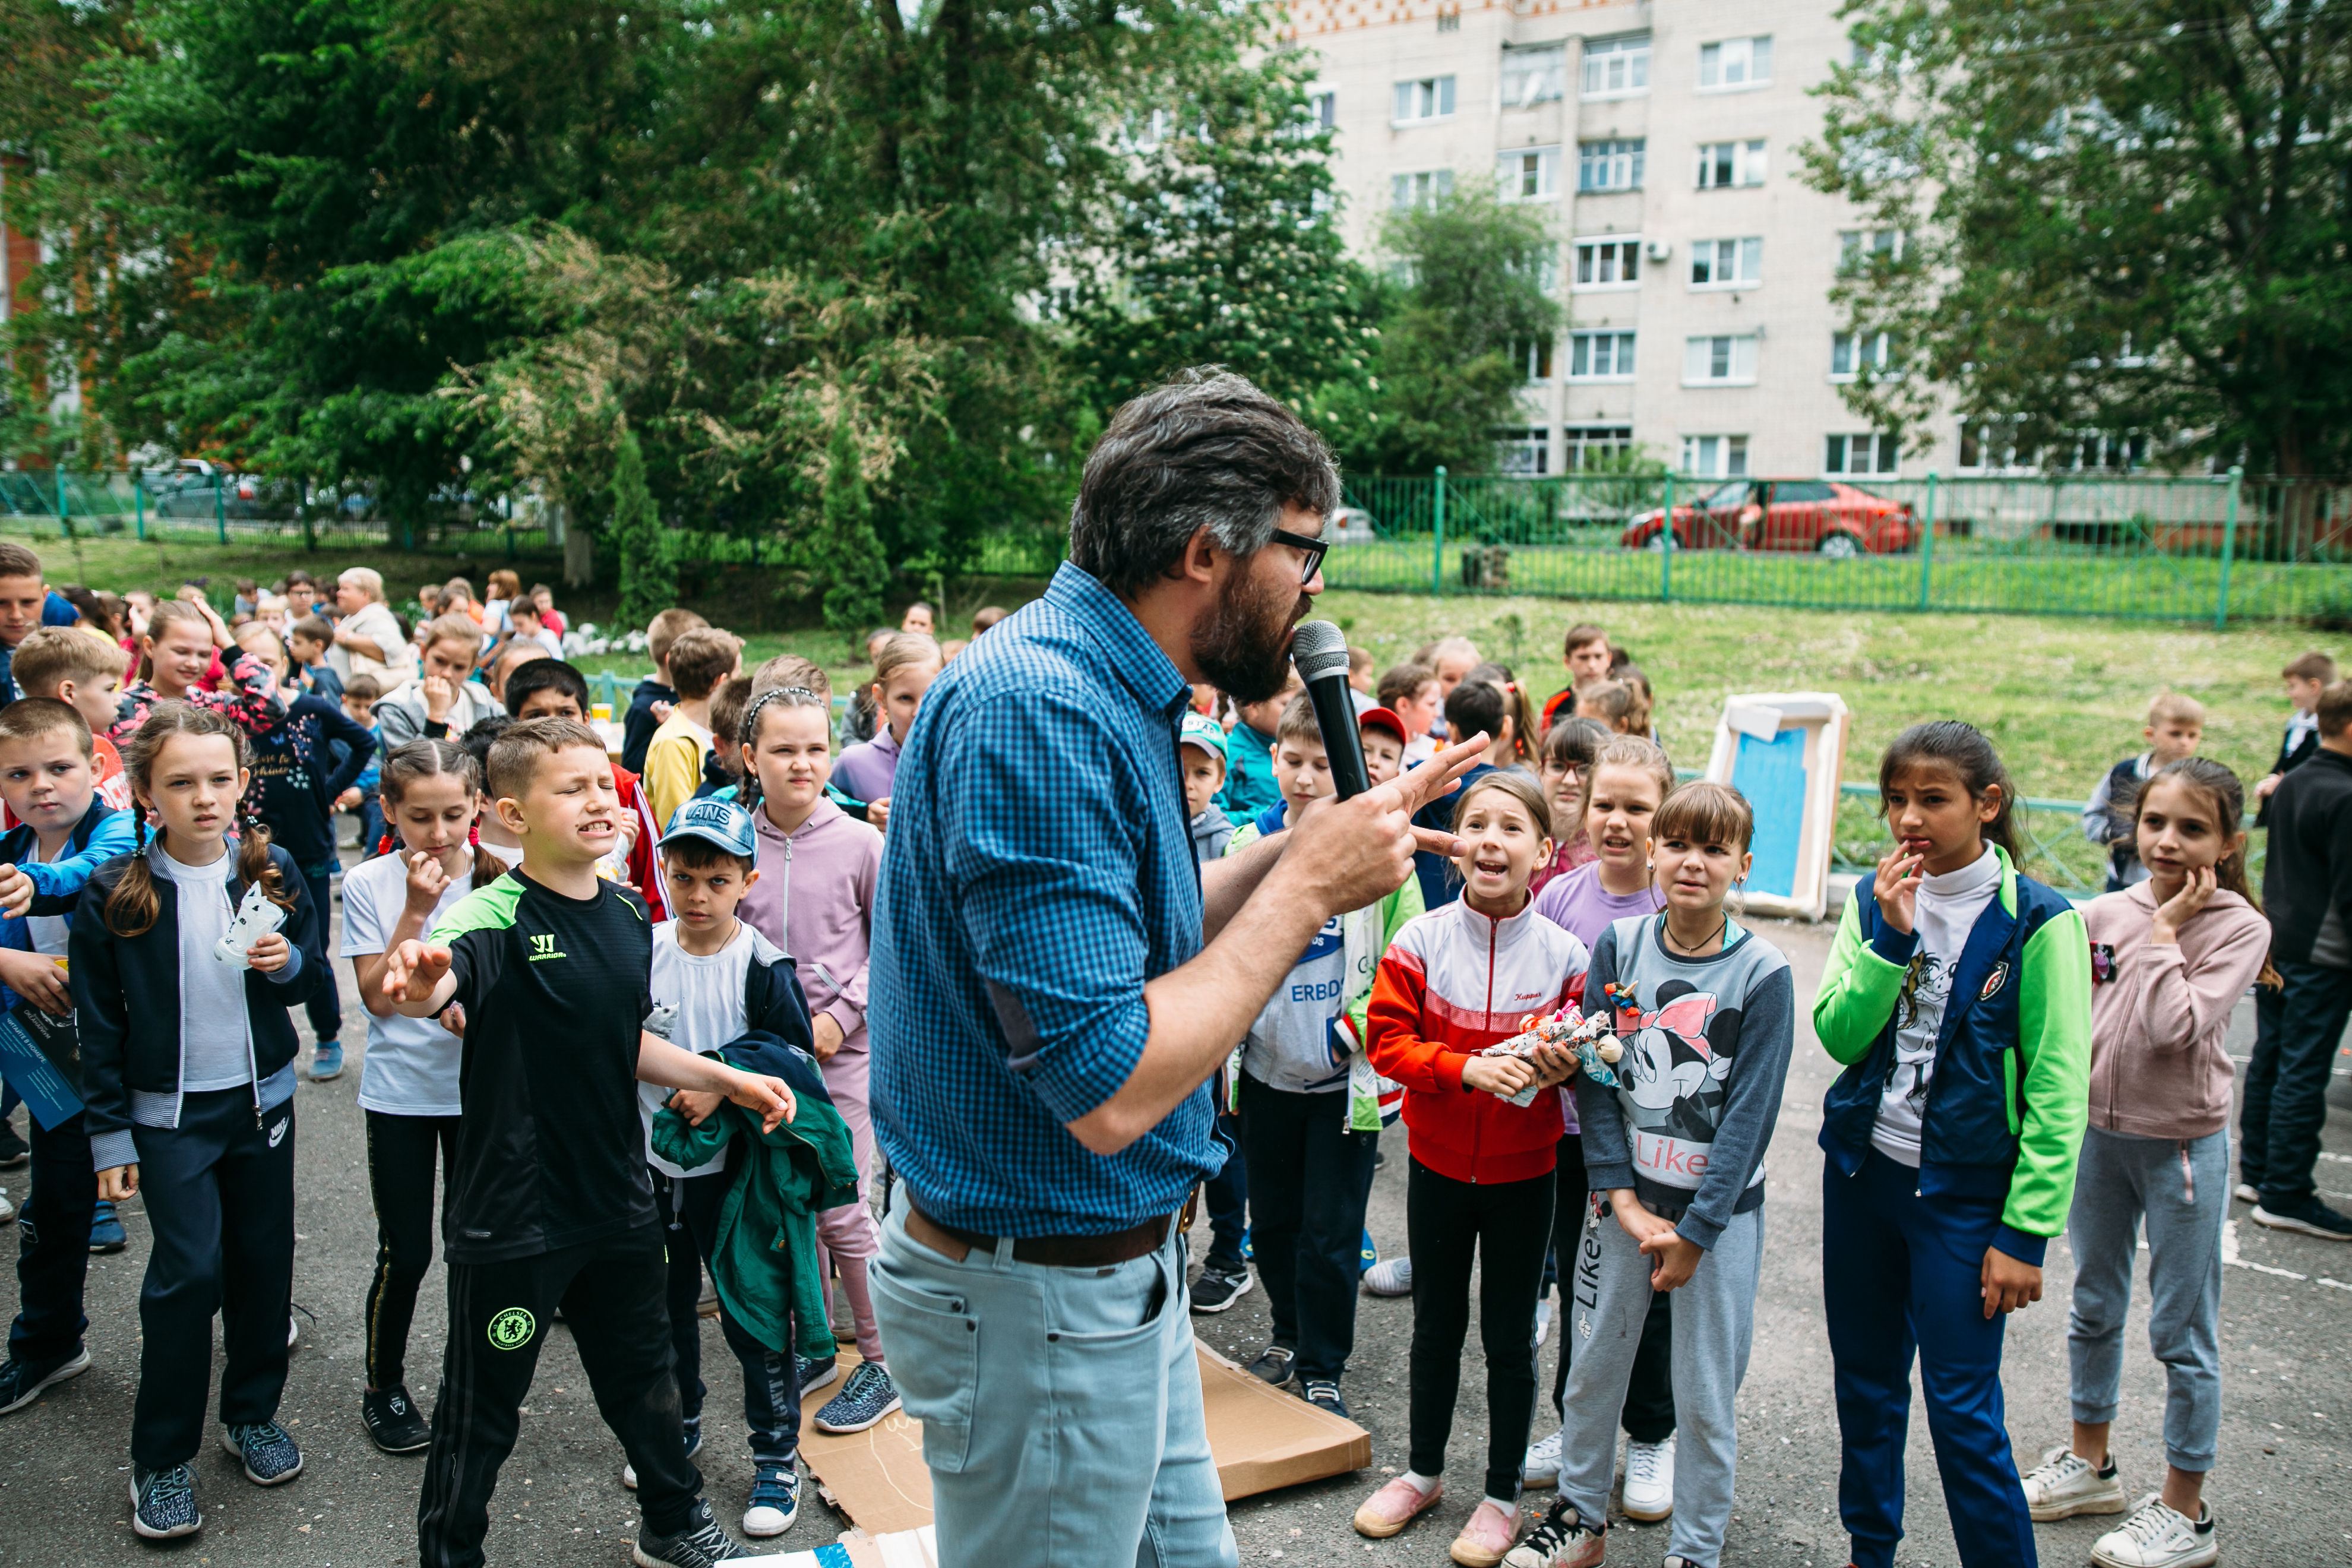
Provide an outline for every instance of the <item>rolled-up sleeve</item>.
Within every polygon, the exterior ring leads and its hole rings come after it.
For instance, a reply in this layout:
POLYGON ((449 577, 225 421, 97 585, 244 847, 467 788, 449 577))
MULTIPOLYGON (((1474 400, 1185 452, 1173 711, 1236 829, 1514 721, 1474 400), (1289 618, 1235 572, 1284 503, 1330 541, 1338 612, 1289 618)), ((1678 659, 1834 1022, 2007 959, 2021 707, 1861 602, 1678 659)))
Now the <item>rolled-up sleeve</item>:
POLYGON ((1142 847, 1134 791, 1122 788, 1121 759, 1105 753, 1100 721, 1079 692, 1047 689, 1009 713, 959 712, 952 721, 970 731, 934 749, 943 761, 935 797, 948 804, 948 882, 960 905, 977 969, 1003 1036, 1010 1070, 1065 1125, 1087 1115, 1116 1094, 1139 1062, 1150 1025, 1143 993, 1151 948, 1138 871, 1142 847), (1069 759, 1051 800, 1034 797, 1039 755, 1069 759))

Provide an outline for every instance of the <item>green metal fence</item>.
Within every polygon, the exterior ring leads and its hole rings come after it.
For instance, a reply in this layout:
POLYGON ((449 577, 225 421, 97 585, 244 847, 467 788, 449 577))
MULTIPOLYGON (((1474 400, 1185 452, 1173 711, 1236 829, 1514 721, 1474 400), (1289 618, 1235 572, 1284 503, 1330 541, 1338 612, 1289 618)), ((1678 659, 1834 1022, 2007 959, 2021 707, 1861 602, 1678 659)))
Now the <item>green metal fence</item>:
POLYGON ((1325 564, 1328 584, 1351 589, 1778 605, 1822 609, 1981 611, 2206 620, 2210 623, 2352 616, 2352 481, 2071 475, 1919 479, 1772 479, 1601 475, 1450 478, 1443 470, 1430 477, 1362 479, 1347 487, 1351 512, 1325 564))
POLYGON ((74 473, 52 469, 0 470, 0 532, 37 539, 61 538, 68 529, 82 535, 195 543, 362 546, 524 558, 560 554, 561 543, 537 509, 499 499, 456 496, 433 505, 425 518, 393 519, 368 494, 216 472, 74 473))

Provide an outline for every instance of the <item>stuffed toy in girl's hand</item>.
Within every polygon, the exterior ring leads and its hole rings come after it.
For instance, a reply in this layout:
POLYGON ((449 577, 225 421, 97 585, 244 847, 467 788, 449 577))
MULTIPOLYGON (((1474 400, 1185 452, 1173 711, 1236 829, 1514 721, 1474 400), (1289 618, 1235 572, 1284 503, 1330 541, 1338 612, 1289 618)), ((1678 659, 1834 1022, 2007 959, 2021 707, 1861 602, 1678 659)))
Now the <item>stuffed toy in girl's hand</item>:
MULTIPOLYGON (((1604 1016, 1585 1016, 1574 1004, 1569 1004, 1549 1017, 1528 1015, 1520 1020, 1520 1033, 1483 1050, 1480 1055, 1531 1057, 1540 1045, 1567 1046, 1576 1053, 1580 1072, 1601 1087, 1614 1087, 1617 1082, 1612 1065, 1622 1057, 1622 1047, 1604 1016)), ((1538 1090, 1532 1086, 1507 1099, 1517 1107, 1530 1104, 1538 1090)))

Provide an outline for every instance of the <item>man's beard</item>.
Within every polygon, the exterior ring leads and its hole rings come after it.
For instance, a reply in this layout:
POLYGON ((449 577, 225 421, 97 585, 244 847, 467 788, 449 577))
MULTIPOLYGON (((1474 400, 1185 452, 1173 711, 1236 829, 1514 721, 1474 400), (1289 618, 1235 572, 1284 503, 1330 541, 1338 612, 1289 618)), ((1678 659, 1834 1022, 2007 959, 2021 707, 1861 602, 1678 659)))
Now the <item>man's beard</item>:
POLYGON ((1194 629, 1190 642, 1194 662, 1206 679, 1238 703, 1261 702, 1279 693, 1287 682, 1288 654, 1293 626, 1311 606, 1311 597, 1300 592, 1294 605, 1282 603, 1280 589, 1252 595, 1236 590, 1223 595, 1207 621, 1194 629))

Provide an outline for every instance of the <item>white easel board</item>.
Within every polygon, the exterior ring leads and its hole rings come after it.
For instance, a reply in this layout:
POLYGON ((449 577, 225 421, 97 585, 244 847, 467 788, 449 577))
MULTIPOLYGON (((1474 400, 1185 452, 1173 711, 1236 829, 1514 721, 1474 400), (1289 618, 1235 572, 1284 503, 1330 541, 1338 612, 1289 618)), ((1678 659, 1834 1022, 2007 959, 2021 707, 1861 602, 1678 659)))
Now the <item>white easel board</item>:
POLYGON ((1755 860, 1744 889, 1746 907, 1759 913, 1819 921, 1825 911, 1841 774, 1850 722, 1847 708, 1833 692, 1737 694, 1725 699, 1705 777, 1738 788, 1755 811, 1756 824, 1750 847, 1755 860))

